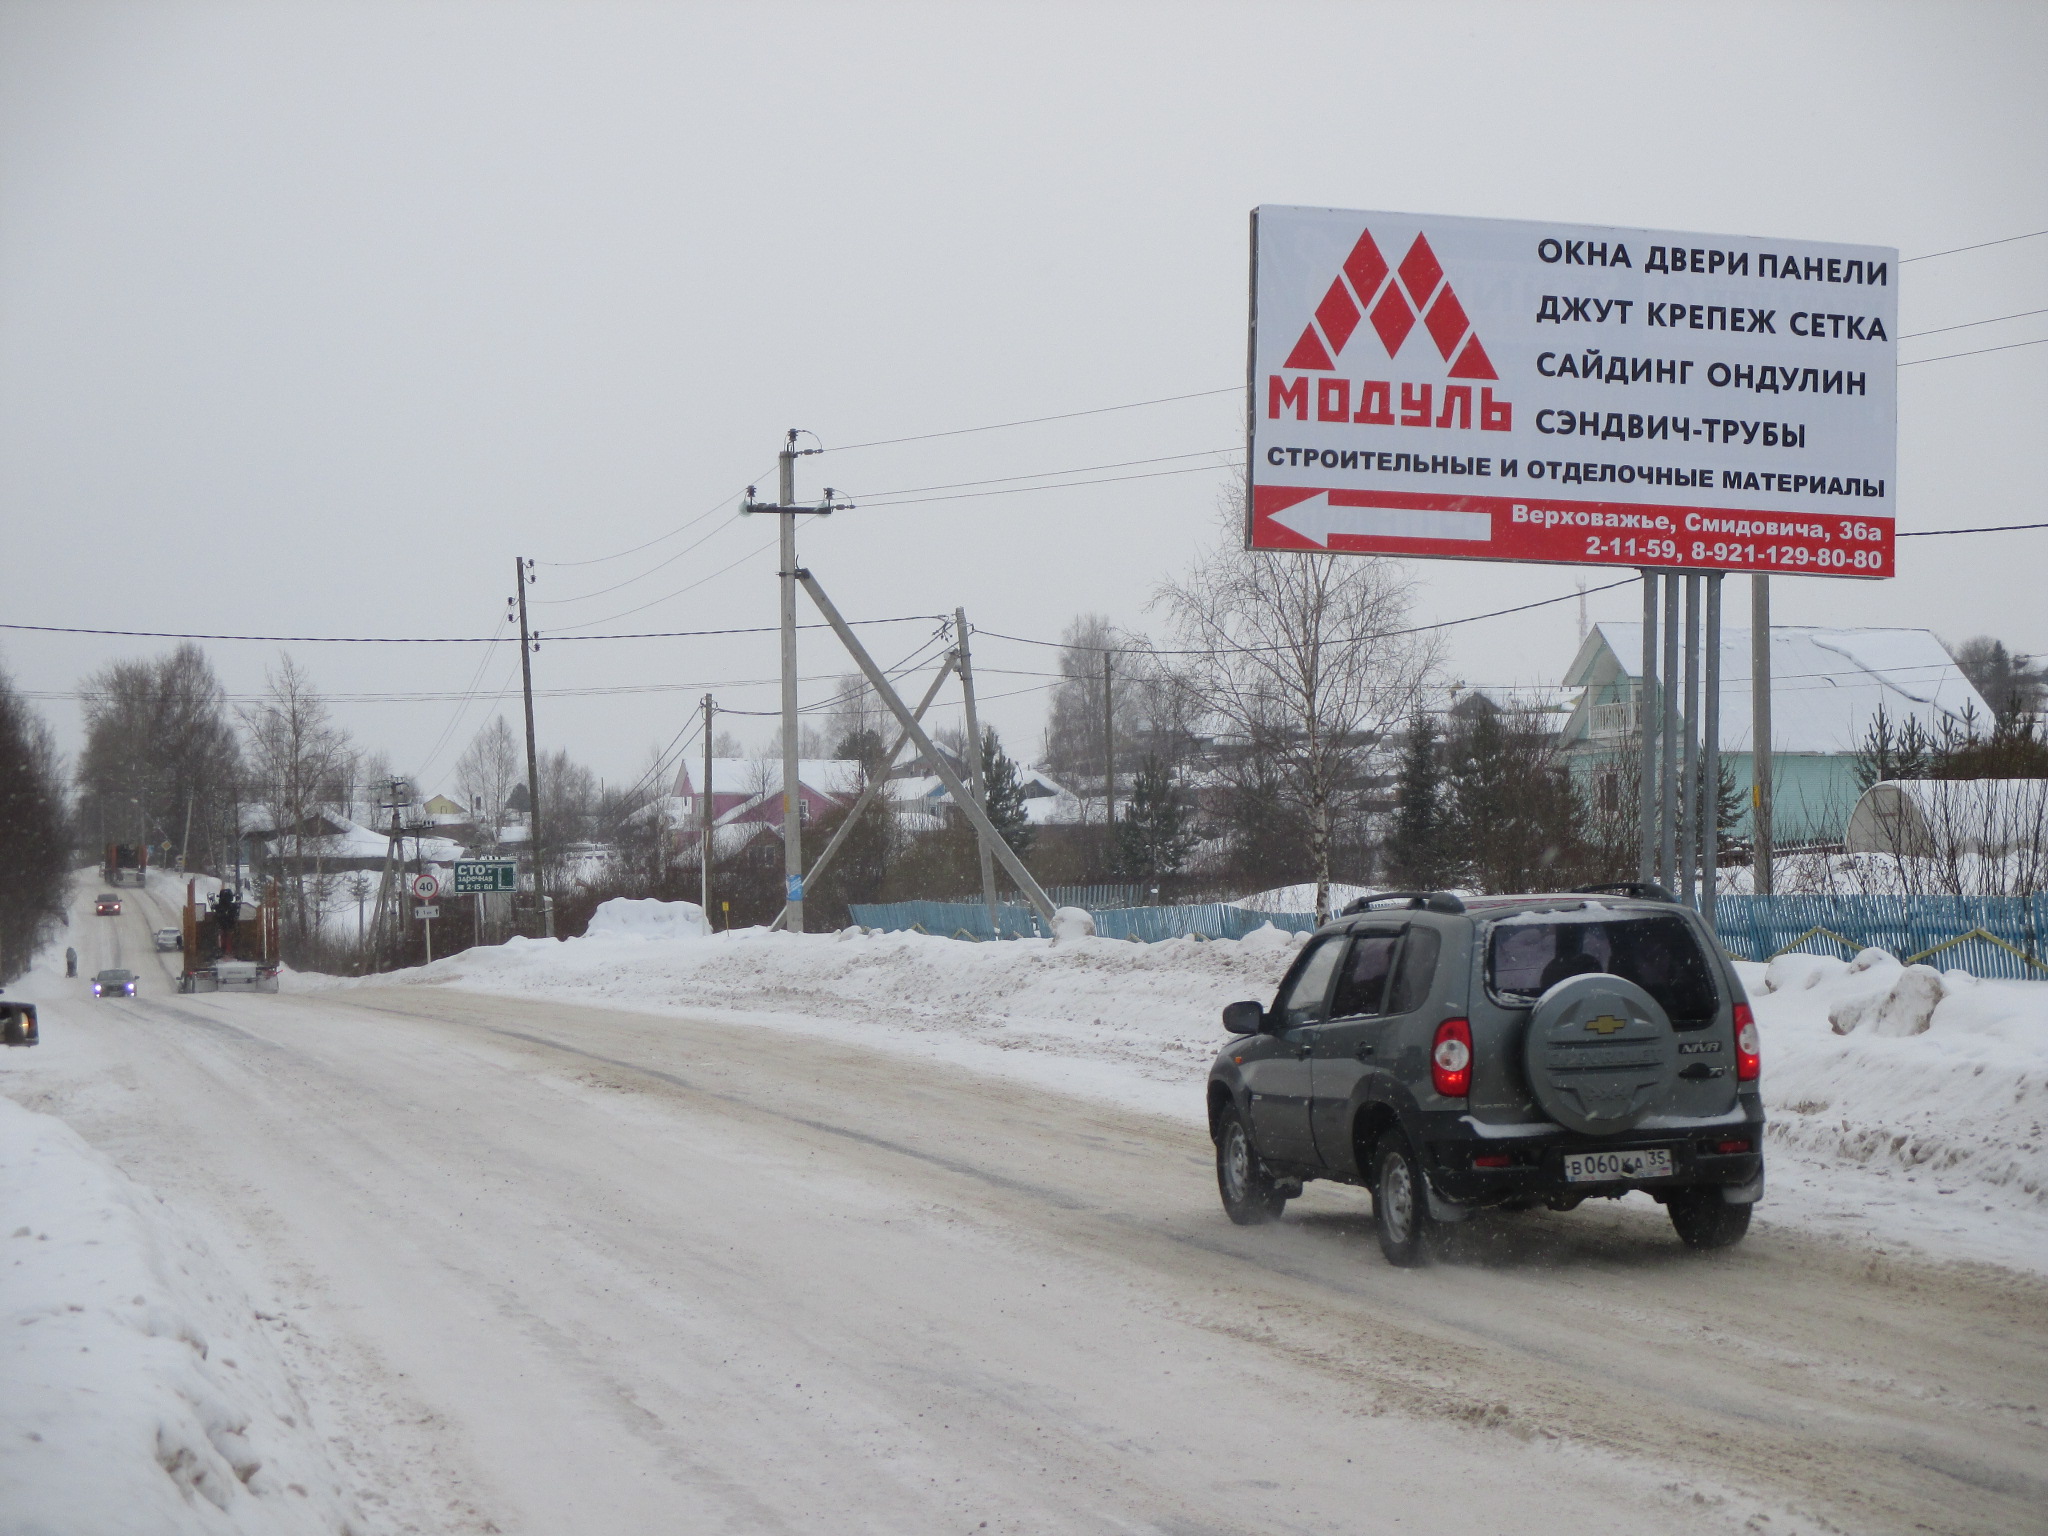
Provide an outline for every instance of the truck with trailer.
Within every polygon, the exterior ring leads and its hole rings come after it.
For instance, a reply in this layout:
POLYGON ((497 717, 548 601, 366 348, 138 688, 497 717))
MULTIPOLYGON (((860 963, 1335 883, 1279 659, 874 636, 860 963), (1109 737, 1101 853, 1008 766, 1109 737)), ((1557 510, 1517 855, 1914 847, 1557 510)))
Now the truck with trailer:
POLYGON ((280 962, 279 930, 280 896, 276 882, 268 882, 255 900, 236 899, 232 922, 223 922, 220 895, 205 901, 198 896, 196 880, 188 880, 182 918, 182 965, 178 990, 188 993, 228 990, 277 991, 280 962))
POLYGON ((108 843, 105 848, 102 872, 106 884, 117 887, 124 884, 145 886, 148 861, 148 848, 146 844, 126 844, 108 843))

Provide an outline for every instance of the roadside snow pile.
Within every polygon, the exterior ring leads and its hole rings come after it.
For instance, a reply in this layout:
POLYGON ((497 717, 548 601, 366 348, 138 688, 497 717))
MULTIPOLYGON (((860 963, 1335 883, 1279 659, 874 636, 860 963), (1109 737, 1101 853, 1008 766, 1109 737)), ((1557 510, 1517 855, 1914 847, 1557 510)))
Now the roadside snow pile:
POLYGON ((500 947, 471 949, 428 967, 376 979, 638 1008, 736 1014, 752 1021, 917 1052, 1179 1116, 1200 1112, 1202 1075, 1222 1038, 1221 1007, 1244 997, 1269 1000, 1303 937, 1265 925, 1243 939, 1140 944, 1090 937, 1070 922, 1059 939, 976 944, 911 932, 789 935, 754 929, 661 945, 605 933, 565 942, 515 939, 500 947))
POLYGON ((202 1242, 61 1122, 0 1097, 0 1382, 0 1526, 17 1536, 203 1533, 352 1533, 353 1509, 253 1308, 202 1242))
POLYGON ((1997 1193, 2006 1202, 2048 1212, 2048 983, 1983 981, 1961 972, 1906 965, 1882 950, 1866 949, 1853 960, 1790 953, 1766 965, 1742 965, 1763 1036, 1766 1101, 1772 1140, 1934 1186, 1941 1195, 1997 1193))
POLYGON ((590 919, 586 936, 656 940, 703 937, 708 931, 702 907, 692 903, 654 899, 613 898, 599 905, 590 919))

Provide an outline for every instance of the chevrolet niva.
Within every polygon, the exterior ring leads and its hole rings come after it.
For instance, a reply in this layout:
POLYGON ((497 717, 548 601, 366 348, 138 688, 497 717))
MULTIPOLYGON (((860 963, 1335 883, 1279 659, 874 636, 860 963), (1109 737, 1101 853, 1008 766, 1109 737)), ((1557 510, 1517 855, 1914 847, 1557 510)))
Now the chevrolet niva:
POLYGON ((1446 892, 1396 892, 1361 898, 1308 939, 1282 981, 1272 1006, 1240 1001, 1223 1010, 1234 1039, 1218 1054, 1208 1081, 1208 1111, 1223 1207, 1240 1225, 1270 1220, 1313 1178, 1361 1185, 1372 1194, 1378 1241, 1389 1262, 1421 1263, 1437 1227, 1481 1210, 1566 1209, 1640 1188, 1664 1205, 1682 1242, 1706 1250, 1739 1242, 1764 1187, 1758 1031, 1741 982, 1700 918, 1653 884, 1634 883, 1561 893, 1463 898, 1446 892))

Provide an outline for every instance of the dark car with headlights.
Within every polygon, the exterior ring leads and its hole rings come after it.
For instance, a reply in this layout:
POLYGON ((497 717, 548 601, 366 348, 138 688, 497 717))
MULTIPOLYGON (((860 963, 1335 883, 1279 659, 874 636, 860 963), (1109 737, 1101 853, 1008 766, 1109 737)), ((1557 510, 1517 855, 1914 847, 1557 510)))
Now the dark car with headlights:
POLYGON ((124 969, 104 969, 95 975, 92 982, 92 992, 95 997, 124 996, 136 996, 137 978, 134 972, 124 969))
POLYGON ((1435 1228, 1483 1209, 1569 1208, 1641 1189, 1663 1204, 1686 1245, 1712 1249, 1740 1241, 1764 1185, 1757 1029, 1740 980, 1699 916, 1652 885, 1635 884, 1560 893, 1467 898, 1441 892, 1399 892, 1363 898, 1313 935, 1291 965, 1272 1004, 1236 1002, 1223 1015, 1235 1038, 1219 1053, 1208 1079, 1208 1112, 1224 1209, 1241 1225, 1272 1219, 1309 1179, 1333 1179, 1370 1190, 1381 1249, 1397 1265, 1420 1262, 1435 1228))

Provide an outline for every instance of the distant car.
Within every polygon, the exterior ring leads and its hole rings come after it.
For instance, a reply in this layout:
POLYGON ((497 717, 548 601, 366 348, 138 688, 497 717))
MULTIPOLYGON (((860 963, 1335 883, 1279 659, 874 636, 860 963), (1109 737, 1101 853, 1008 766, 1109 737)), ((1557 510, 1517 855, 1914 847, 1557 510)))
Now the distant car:
POLYGON ((103 892, 96 897, 96 915, 118 915, 121 910, 121 901, 117 893, 103 892))
POLYGON ((156 930, 153 935, 156 949, 160 951, 174 951, 182 949, 182 932, 179 928, 166 927, 156 930))
POLYGON ((125 969, 104 969, 95 976, 91 985, 94 997, 119 996, 136 996, 136 974, 125 969))

